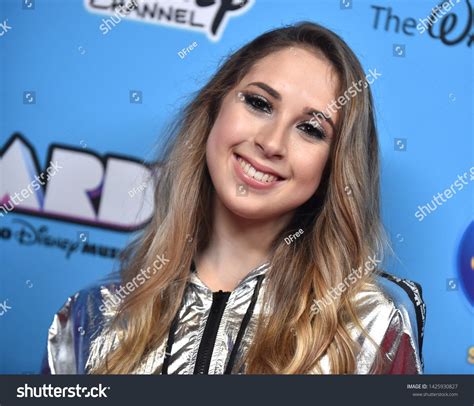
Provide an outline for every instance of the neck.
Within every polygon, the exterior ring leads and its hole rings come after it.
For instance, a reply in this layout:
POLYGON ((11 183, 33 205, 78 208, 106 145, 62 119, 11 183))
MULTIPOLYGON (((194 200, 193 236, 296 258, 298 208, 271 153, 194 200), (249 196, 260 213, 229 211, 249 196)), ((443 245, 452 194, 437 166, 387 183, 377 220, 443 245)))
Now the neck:
POLYGON ((225 207, 218 198, 214 197, 213 206, 212 234, 209 242, 203 251, 196 255, 195 262, 201 280, 213 291, 219 290, 232 291, 247 274, 260 265, 270 260, 271 254, 270 250, 273 240, 289 220, 290 214, 278 219, 254 220, 245 219, 236 215, 225 207))

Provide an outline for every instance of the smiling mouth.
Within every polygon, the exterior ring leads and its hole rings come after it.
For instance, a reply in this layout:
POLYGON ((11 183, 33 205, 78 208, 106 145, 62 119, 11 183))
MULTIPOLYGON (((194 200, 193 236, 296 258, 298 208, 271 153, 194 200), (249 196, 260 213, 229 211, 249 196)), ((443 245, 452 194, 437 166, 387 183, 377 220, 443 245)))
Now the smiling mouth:
POLYGON ((283 178, 277 175, 260 171, 253 167, 250 163, 240 156, 236 154, 234 154, 240 165, 245 175, 259 182, 266 184, 275 183, 275 182, 283 180, 283 178))

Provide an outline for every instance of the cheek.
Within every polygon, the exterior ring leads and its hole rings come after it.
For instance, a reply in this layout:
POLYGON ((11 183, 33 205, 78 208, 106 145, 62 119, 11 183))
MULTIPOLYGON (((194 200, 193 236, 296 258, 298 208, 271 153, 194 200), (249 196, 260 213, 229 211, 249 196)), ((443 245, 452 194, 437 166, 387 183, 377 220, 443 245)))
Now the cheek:
POLYGON ((206 148, 207 152, 215 155, 219 153, 221 154, 226 150, 227 150, 238 142, 238 132, 233 124, 232 125, 233 121, 229 120, 225 120, 225 117, 220 117, 214 124, 209 135, 206 148))
POLYGON ((226 177, 229 176, 228 169, 229 164, 228 163, 231 156, 233 147, 239 142, 235 129, 230 122, 228 114, 221 114, 216 120, 207 139, 206 148, 206 161, 214 186, 219 190, 227 184, 226 177))
POLYGON ((217 125, 214 125, 209 135, 206 145, 206 159, 208 167, 211 173, 217 171, 220 166, 221 168, 227 154, 225 150, 228 150, 231 140, 228 138, 229 134, 225 132, 225 128, 217 123, 217 125))
POLYGON ((327 162, 329 153, 329 149, 325 146, 321 148, 321 149, 310 154, 306 151, 303 156, 298 156, 293 159, 294 165, 293 164, 294 186, 299 190, 299 194, 306 198, 311 197, 317 189, 321 181, 323 172, 327 162))
POLYGON ((212 129, 208 137, 206 144, 206 156, 208 160, 209 160, 215 156, 217 151, 216 151, 218 147, 217 142, 218 137, 216 137, 216 132, 212 129))
POLYGON ((252 126, 244 116, 242 112, 235 108, 230 108, 228 100, 224 104, 210 132, 206 145, 206 157, 209 168, 214 169, 228 161, 231 156, 234 149, 239 145, 247 141, 247 139, 253 132, 252 126))

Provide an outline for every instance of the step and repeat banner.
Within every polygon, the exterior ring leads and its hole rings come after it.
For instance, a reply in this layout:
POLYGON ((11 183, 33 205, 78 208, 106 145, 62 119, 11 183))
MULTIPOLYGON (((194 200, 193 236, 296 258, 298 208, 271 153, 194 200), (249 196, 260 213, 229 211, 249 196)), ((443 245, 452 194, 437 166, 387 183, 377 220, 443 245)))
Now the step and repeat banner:
POLYGON ((159 152, 165 128, 181 117, 175 115, 194 92, 204 85, 226 55, 267 30, 304 20, 318 22, 339 34, 358 55, 366 72, 378 72, 371 85, 375 101, 381 153, 381 174, 383 221, 391 237, 396 256, 385 271, 421 283, 427 312, 423 352, 426 373, 447 374, 472 374, 474 370, 474 191, 473 93, 474 7, 472 0, 430 1, 388 0, 160 0, 1 0, 0 5, 0 70, 1 74, 0 167, 0 373, 38 374, 52 317, 69 296, 117 269, 118 254, 153 213, 153 189, 147 181, 151 163, 159 152))

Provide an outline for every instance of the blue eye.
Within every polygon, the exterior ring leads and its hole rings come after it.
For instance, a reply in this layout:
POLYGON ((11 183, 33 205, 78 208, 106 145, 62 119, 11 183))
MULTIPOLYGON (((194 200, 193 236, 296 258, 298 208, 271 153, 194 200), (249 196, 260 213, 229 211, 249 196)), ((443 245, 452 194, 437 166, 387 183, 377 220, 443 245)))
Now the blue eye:
POLYGON ((272 105, 264 98, 262 96, 249 94, 243 94, 243 99, 246 104, 251 108, 260 112, 265 112, 263 113, 271 114, 272 112, 272 105))

